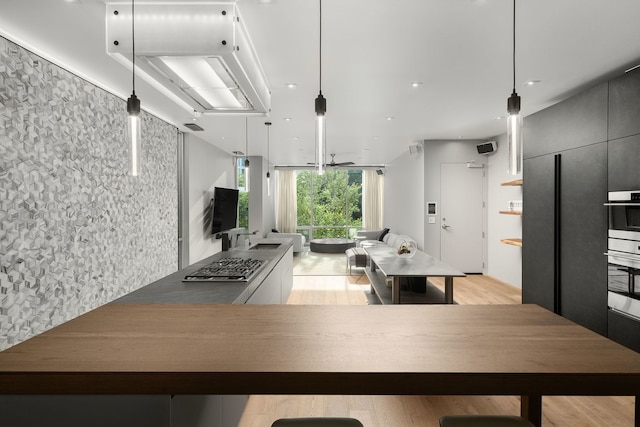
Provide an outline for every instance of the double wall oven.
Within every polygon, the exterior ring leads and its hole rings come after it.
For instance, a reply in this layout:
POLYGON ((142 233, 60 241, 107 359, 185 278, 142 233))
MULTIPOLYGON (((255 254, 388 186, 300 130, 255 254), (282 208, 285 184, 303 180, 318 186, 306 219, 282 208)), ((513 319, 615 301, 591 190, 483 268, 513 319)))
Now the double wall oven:
MULTIPOLYGON (((618 332, 612 330, 612 326, 623 324, 630 325, 632 330, 637 331, 640 326, 640 190, 636 191, 622 191, 610 192, 607 205, 609 210, 608 248, 606 255, 608 259, 608 297, 610 334, 624 334, 624 327, 618 332)), ((640 347, 640 338, 634 333, 629 336, 624 336, 620 339, 623 343, 635 348, 640 347)))

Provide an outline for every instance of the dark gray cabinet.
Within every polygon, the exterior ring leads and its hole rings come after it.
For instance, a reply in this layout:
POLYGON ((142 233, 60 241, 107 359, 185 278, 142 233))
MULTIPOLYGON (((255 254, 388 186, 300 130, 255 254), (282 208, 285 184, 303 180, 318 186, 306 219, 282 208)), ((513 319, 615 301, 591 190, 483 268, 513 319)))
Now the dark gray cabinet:
POLYGON ((603 254, 606 250, 607 226, 607 212, 604 205, 607 193, 607 147, 605 142, 562 152, 555 155, 547 155, 524 160, 523 204, 525 208, 523 220, 523 302, 537 304, 604 335, 607 333, 607 263, 603 254))
POLYGON ((558 152, 595 143, 607 141, 608 83, 603 83, 599 85, 543 110, 526 117, 524 121, 523 147, 525 159, 558 152))
MULTIPOLYGON (((640 190, 640 134, 633 136, 610 141, 608 147, 608 187, 609 191, 635 190, 640 190)), ((640 118, 635 120, 640 122, 640 118)))
POLYGON ((628 317, 623 314, 612 311, 609 311, 608 316, 609 327, 608 334, 609 338, 634 350, 640 353, 640 322, 634 319, 628 317))
POLYGON ((640 134, 640 101, 640 70, 635 70, 613 80, 609 81, 609 132, 608 139, 613 140, 633 135, 640 134))
POLYGON ((523 227, 522 236, 523 240, 522 255, 522 295, 523 303, 534 303, 546 308, 551 311, 555 311, 555 295, 554 280, 555 257, 554 250, 554 155, 547 155, 523 160, 523 205, 524 209, 522 221, 523 227))
POLYGON ((607 200, 607 143, 601 143, 568 151, 561 154, 561 167, 560 246, 560 314, 605 336, 607 332, 607 261, 604 254, 607 248, 607 210, 604 204, 607 200))

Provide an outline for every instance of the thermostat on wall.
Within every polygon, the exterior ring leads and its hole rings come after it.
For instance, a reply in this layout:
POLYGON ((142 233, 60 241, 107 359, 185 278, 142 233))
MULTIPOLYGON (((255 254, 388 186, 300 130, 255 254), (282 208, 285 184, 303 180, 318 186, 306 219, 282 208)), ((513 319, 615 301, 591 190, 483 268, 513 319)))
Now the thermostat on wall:
POLYGON ((427 215, 436 215, 437 213, 437 203, 435 202, 427 202, 427 215))

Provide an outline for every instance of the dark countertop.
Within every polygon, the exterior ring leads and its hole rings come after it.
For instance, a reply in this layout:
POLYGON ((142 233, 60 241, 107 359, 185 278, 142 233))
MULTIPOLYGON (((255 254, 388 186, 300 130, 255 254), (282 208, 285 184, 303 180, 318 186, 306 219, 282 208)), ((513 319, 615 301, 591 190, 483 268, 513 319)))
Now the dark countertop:
POLYGON ((191 265, 128 294, 112 302, 111 304, 160 304, 164 303, 209 304, 244 304, 292 246, 291 239, 265 238, 253 243, 249 246, 241 246, 224 252, 220 252, 191 265), (229 257, 261 259, 269 261, 249 282, 183 282, 182 279, 186 276, 214 261, 229 257), (281 245, 275 249, 249 249, 259 243, 276 243, 281 245))

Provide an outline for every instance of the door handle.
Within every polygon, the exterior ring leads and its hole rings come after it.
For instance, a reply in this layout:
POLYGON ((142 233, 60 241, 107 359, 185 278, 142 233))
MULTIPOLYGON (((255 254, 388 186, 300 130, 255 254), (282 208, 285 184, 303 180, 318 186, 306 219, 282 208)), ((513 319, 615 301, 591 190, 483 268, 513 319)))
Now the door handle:
POLYGON ((451 227, 445 224, 442 224, 442 229, 444 229, 446 230, 447 229, 451 227))

